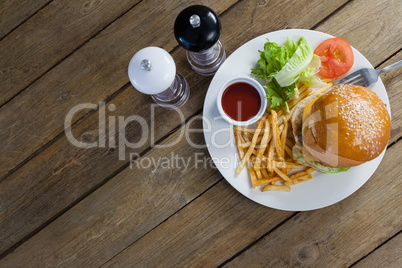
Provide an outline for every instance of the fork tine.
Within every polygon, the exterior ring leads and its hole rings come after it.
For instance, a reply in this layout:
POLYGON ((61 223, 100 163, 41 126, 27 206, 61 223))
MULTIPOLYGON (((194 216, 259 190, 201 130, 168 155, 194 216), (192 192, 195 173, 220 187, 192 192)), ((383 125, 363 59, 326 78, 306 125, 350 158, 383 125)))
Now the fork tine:
POLYGON ((356 74, 352 75, 354 76, 350 75, 342 79, 340 82, 341 83, 349 84, 354 82, 357 81, 364 79, 361 75, 362 74, 356 74))
POLYGON ((360 76, 360 73, 353 73, 345 77, 340 80, 340 83, 344 83, 350 80, 355 78, 356 77, 360 76))
POLYGON ((367 81, 362 77, 360 76, 347 82, 349 84, 358 85, 362 85, 367 81))
POLYGON ((342 80, 347 80, 360 74, 358 73, 360 72, 356 71, 344 77, 342 80))
POLYGON ((346 81, 342 81, 345 79, 342 79, 342 80, 337 83, 339 84, 351 84, 361 86, 366 86, 367 82, 364 77, 363 77, 360 75, 358 76, 353 77, 346 81))
POLYGON ((348 81, 350 83, 356 83, 360 82, 365 81, 364 77, 360 75, 358 76, 357 76, 353 78, 348 81))
POLYGON ((365 87, 368 87, 370 85, 368 81, 366 79, 364 82, 360 84, 355 84, 357 85, 365 87))

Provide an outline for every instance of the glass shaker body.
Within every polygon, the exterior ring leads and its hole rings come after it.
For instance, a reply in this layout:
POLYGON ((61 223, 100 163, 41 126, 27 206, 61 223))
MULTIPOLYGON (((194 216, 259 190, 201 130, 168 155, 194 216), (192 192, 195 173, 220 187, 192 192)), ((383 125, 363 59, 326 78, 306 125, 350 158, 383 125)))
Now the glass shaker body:
POLYGON ((208 76, 209 75, 213 75, 218 69, 226 59, 226 56, 224 48, 221 42, 218 40, 213 46, 208 49, 198 52, 186 51, 186 55, 189 63, 194 71, 202 75, 208 76))

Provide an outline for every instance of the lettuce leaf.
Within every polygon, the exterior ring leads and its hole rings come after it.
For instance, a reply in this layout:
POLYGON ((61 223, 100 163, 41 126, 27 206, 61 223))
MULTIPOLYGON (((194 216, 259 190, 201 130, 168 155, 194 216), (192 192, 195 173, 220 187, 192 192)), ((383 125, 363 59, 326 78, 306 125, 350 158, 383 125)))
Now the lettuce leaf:
POLYGON ((313 50, 309 45, 304 37, 301 37, 298 43, 297 49, 283 67, 274 77, 278 83, 281 87, 285 87, 289 86, 297 81, 303 71, 304 72, 310 63, 313 57, 313 50))
POLYGON ((314 54, 312 59, 310 63, 306 69, 300 75, 299 81, 309 87, 313 87, 318 88, 322 87, 327 86, 327 83, 321 80, 317 75, 318 72, 321 65, 321 62, 320 57, 314 54))
POLYGON ((252 75, 258 78, 265 80, 267 84, 265 87, 267 90, 267 98, 271 103, 271 108, 276 109, 282 106, 286 112, 289 112, 287 101, 289 99, 298 97, 298 93, 297 83, 302 79, 311 85, 319 84, 319 78, 314 79, 310 77, 318 73, 320 65, 320 57, 314 56, 313 51, 304 37, 301 37, 297 44, 288 37, 286 41, 282 46, 268 40, 264 45, 264 51, 259 51, 260 59, 257 61, 258 67, 252 69, 252 75))
POLYGON ((300 142, 297 142, 294 146, 292 150, 293 152, 293 156, 296 161, 302 165, 304 165, 312 167, 324 173, 337 173, 344 172, 350 169, 350 167, 348 168, 334 168, 328 167, 324 165, 317 161, 307 161, 303 156, 302 150, 302 146, 300 142))

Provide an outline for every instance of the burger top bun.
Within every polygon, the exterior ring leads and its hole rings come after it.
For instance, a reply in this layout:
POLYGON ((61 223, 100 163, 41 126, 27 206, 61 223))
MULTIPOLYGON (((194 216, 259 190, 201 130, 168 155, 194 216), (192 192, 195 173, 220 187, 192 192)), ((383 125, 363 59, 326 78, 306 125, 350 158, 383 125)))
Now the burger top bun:
POLYGON ((364 87, 352 85, 340 85, 335 87, 315 100, 313 100, 306 104, 303 113, 303 124, 302 128, 303 138, 303 154, 306 160, 316 160, 329 167, 341 168, 345 168, 358 165, 375 158, 385 149, 390 136, 390 116, 384 104, 375 93, 364 87))

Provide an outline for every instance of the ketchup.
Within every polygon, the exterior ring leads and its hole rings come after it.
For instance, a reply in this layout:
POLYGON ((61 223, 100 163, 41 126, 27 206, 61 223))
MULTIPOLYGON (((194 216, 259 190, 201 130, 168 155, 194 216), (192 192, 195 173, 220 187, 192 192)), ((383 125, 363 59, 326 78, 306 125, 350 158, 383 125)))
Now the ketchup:
POLYGON ((250 119, 255 116, 259 112, 261 104, 261 100, 259 92, 251 85, 247 83, 243 82, 238 82, 229 86, 224 92, 221 99, 222 107, 225 113, 232 119, 238 121, 246 121, 250 119))

